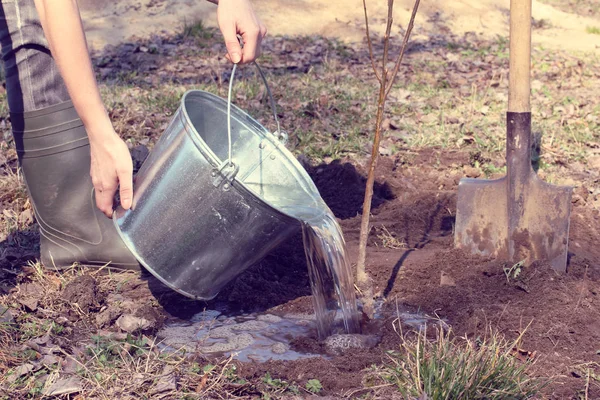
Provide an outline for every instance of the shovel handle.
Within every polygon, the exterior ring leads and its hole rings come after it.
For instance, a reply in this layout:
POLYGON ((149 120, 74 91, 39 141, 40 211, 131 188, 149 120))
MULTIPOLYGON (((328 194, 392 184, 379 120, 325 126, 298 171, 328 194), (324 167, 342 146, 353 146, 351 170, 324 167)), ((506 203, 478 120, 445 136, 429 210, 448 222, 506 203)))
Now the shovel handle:
POLYGON ((531 57, 531 29, 532 7, 532 0, 511 0, 510 7, 510 59, 509 82, 509 93, 508 112, 530 112, 530 79, 531 57))

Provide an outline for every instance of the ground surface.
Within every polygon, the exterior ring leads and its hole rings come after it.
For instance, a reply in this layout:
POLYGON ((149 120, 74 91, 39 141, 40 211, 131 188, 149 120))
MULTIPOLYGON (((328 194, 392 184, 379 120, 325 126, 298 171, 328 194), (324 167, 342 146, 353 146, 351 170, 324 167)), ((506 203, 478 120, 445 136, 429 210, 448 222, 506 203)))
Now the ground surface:
MULTIPOLYGON (((229 359, 162 353, 155 332, 172 318, 188 319, 205 309, 227 308, 229 313, 264 312, 276 314, 311 311, 310 290, 300 235, 296 236, 233 282, 211 303, 191 301, 170 291, 148 274, 114 274, 76 269, 59 274, 43 270, 36 260, 39 246, 35 220, 20 178, 5 100, 1 105, 0 176, 0 304, 9 309, 0 330, 0 394, 11 399, 61 394, 75 398, 287 398, 312 395, 393 399, 398 394, 389 381, 373 378, 375 372, 390 363, 389 350, 398 350, 401 342, 397 321, 400 311, 417 311, 448 322, 455 334, 476 340, 492 329, 513 340, 523 333, 514 357, 535 362, 528 374, 551 379, 539 398, 568 399, 600 399, 600 212, 600 110, 597 100, 600 72, 597 55, 535 48, 533 59, 533 116, 537 142, 533 157, 540 176, 551 182, 576 186, 572 206, 568 274, 558 275, 541 262, 523 269, 519 276, 506 272, 513 266, 472 256, 452 248, 457 185, 462 176, 489 178, 503 175, 507 68, 507 41, 476 34, 451 34, 453 28, 440 21, 441 31, 419 30, 402 67, 388 106, 375 193, 367 270, 374 280, 376 295, 383 300, 382 319, 364 323, 364 331, 381 333, 381 341, 375 349, 309 360, 242 363, 229 359)), ((317 36, 294 38, 270 37, 262 61, 277 100, 280 120, 290 133, 290 147, 303 162, 344 229, 351 260, 356 260, 365 166, 374 112, 375 84, 364 45, 347 45, 317 36)), ((190 23, 182 34, 137 39, 96 52, 93 57, 107 105, 117 131, 127 139, 139 167, 145 147, 151 147, 164 129, 185 90, 199 88, 224 96, 230 74, 218 32, 190 23)), ((270 125, 264 90, 252 69, 241 69, 235 89, 236 103, 265 124, 270 125)), ((314 336, 295 341, 294 350, 326 353, 314 336)), ((597 9, 577 3, 577 10, 599 26, 597 9)), ((569 0, 544 2, 569 11, 569 0)))
MULTIPOLYGON (((206 1, 188 0, 80 0, 88 39, 96 49, 106 44, 116 44, 133 36, 145 36, 162 31, 171 33, 179 31, 186 20, 190 22, 201 19, 209 26, 216 26, 216 7, 206 1)), ((258 0, 253 2, 258 13, 272 35, 312 35, 316 34, 349 42, 362 42, 364 35, 363 26, 364 18, 361 0, 258 0)), ((533 0, 533 22, 541 28, 533 38, 534 43, 555 48, 568 48, 582 50, 597 50, 600 45, 600 35, 589 34, 587 29, 597 25, 598 6, 589 0, 533 0)), ((489 39, 508 35, 508 16, 509 0, 462 0, 449 2, 422 2, 416 24, 428 32, 445 31, 459 35, 469 32, 482 34, 489 39)), ((383 32, 385 26, 386 2, 367 1, 372 18, 373 32, 383 32)), ((412 0, 396 0, 394 17, 399 26, 406 26, 413 4, 412 0)))

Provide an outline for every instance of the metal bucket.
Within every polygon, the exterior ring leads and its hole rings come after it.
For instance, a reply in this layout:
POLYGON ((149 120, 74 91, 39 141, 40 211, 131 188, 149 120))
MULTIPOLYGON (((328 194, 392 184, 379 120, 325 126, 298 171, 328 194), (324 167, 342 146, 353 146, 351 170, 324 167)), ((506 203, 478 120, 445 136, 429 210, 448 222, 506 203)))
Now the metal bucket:
MULTIPOLYGON (((321 201, 318 191, 307 173, 279 140, 280 130, 274 135, 243 111, 231 104, 231 82, 228 102, 208 92, 196 90, 186 92, 169 125, 142 166, 135 180, 133 204, 130 210, 126 211, 119 207, 113 217, 117 230, 128 247, 144 267, 165 284, 180 293, 196 299, 212 299, 229 282, 250 266, 257 263, 273 249, 300 228, 300 222, 287 211, 298 205, 317 208, 321 201)), ((267 84, 267 89, 274 112, 274 103, 267 84)))

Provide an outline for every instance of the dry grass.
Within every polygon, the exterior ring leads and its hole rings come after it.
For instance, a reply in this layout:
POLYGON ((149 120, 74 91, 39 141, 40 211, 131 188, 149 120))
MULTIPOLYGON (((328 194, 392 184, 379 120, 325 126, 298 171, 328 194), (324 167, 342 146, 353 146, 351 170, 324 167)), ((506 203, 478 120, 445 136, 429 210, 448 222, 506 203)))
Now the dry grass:
POLYGON ((382 246, 387 248, 394 249, 407 249, 407 244, 404 240, 398 239, 396 233, 390 233, 388 229, 384 226, 379 227, 374 227, 377 232, 376 236, 380 241, 382 246))
POLYGON ((235 398, 246 390, 253 390, 250 385, 237 377, 236 366, 230 357, 213 365, 182 350, 167 349, 151 334, 138 333, 130 334, 98 329, 95 322, 96 312, 83 310, 77 303, 66 302, 62 297, 65 287, 77 277, 88 274, 94 277, 100 292, 112 291, 132 279, 137 279, 133 273, 109 273, 105 271, 74 268, 59 273, 46 270, 38 263, 26 267, 27 274, 22 283, 16 286, 16 293, 0 297, 0 303, 9 307, 16 323, 0 325, 0 398, 15 398, 36 397, 50 393, 52 388, 70 378, 76 378, 73 393, 85 393, 85 399, 109 399, 160 398, 174 396, 178 398, 199 399, 210 397, 235 398), (35 311, 26 311, 19 303, 31 297, 22 285, 37 284, 41 292, 35 294, 38 304, 35 311), (24 373, 18 371, 25 366, 29 366, 31 370, 24 373), (52 357, 49 363, 45 361, 48 356, 52 357), (9 397, 1 397, 2 392, 9 397))

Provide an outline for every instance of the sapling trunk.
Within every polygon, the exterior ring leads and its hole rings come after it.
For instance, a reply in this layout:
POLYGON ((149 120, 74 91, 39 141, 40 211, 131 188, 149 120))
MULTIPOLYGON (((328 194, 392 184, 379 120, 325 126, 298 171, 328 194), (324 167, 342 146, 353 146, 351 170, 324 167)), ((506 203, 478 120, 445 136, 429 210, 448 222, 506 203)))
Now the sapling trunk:
POLYGON ((370 231, 370 214, 375 176, 374 172, 378 160, 386 100, 391 89, 403 58, 414 23, 420 0, 416 0, 413 9, 409 24, 404 36, 402 46, 392 71, 389 71, 387 67, 389 52, 391 27, 393 23, 393 10, 394 0, 388 0, 388 11, 383 53, 381 64, 381 70, 378 70, 369 29, 369 19, 367 11, 366 0, 363 0, 367 40, 371 62, 375 75, 379 83, 378 106, 375 121, 375 131, 368 171, 362 214, 359 244, 359 251, 357 265, 357 285, 361 293, 363 305, 363 311, 369 318, 373 318, 374 311, 373 302, 373 286, 370 278, 366 272, 366 251, 368 238, 370 231))

